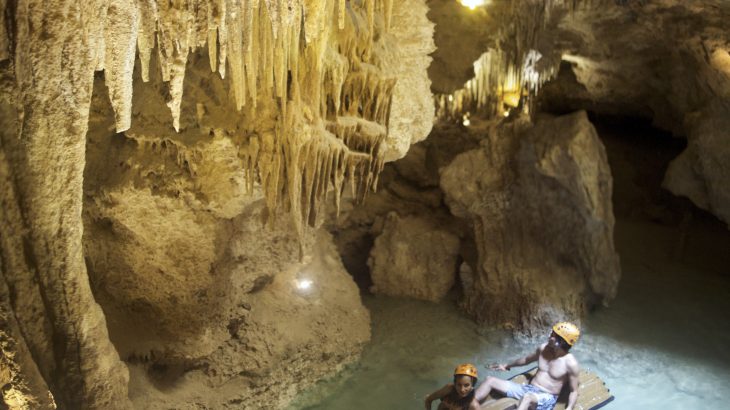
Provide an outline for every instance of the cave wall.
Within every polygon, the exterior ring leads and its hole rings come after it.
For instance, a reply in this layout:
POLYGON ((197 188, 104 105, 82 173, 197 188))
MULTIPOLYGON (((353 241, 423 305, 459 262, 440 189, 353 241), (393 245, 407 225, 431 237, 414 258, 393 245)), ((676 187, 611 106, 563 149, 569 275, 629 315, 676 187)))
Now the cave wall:
POLYGON ((356 360, 369 336, 369 319, 352 280, 344 271, 329 236, 317 231, 326 197, 338 205, 340 193, 348 184, 359 199, 375 186, 384 161, 402 157, 410 144, 425 137, 431 127, 433 106, 425 71, 433 45, 424 1, 312 1, 88 2, 3 2, 2 59, 2 126, 0 152, 2 174, 2 255, 4 336, 18 345, 15 356, 6 356, 19 391, 42 405, 70 408, 127 408, 151 401, 160 407, 193 402, 206 406, 266 405, 283 406, 300 389, 356 360), (274 393, 258 381, 273 374, 288 388, 274 393), (305 271, 313 284, 310 295, 294 293, 305 271))
POLYGON ((727 23, 730 11, 726 2, 714 0, 668 0, 636 1, 543 1, 539 7, 532 1, 492 2, 477 10, 454 10, 455 6, 435 2, 429 15, 435 22, 438 51, 433 58, 442 64, 430 68, 435 91, 442 94, 437 111, 439 117, 459 118, 480 112, 498 116, 511 110, 563 114, 583 109, 602 115, 647 118, 655 125, 689 141, 687 152, 677 160, 662 186, 676 195, 689 198, 699 207, 707 210, 728 223, 726 193, 717 184, 727 173, 726 161, 710 161, 698 158, 698 151, 718 158, 717 148, 727 144, 727 133, 720 130, 726 117, 730 87, 730 55, 728 51, 727 23), (462 38, 470 38, 469 46, 461 47, 462 38), (472 44, 481 44, 480 58, 472 44), (455 50, 463 50, 463 54, 453 56, 455 50), (708 128, 713 128, 713 137, 708 136, 708 128), (464 61, 464 55, 470 55, 470 61, 464 61), (461 24, 449 24, 455 20, 461 24))
POLYGON ((730 15, 730 10, 724 2, 663 0, 654 2, 630 2, 601 10, 578 10, 573 18, 560 21, 556 36, 562 40, 564 66, 556 81, 542 89, 541 104, 545 109, 565 112, 580 108, 606 115, 649 118, 654 125, 688 141, 688 149, 675 160, 666 175, 663 187, 676 195, 688 198, 697 206, 709 211, 728 224, 727 193, 718 184, 728 172, 726 161, 717 159, 728 157, 722 148, 729 141, 723 122, 729 115, 730 71, 726 22, 730 15))
POLYGON ((440 185, 445 193, 445 199, 453 215, 469 220, 473 230, 478 257, 472 267, 471 288, 465 288, 464 309, 479 320, 519 330, 532 331, 566 319, 577 321, 592 307, 609 301, 615 297, 620 276, 619 260, 613 244, 614 219, 611 200, 612 180, 604 148, 583 111, 566 116, 540 119, 534 124, 525 118, 501 124, 488 132, 480 148, 459 154, 441 173, 440 185))
POLYGON ((526 333, 539 332, 556 321, 569 320, 580 322, 592 308, 609 303, 615 297, 621 274, 618 255, 614 247, 613 181, 604 146, 584 111, 560 117, 540 117, 534 121, 525 116, 511 117, 500 122, 473 117, 471 125, 443 122, 438 124, 427 140, 413 146, 405 158, 387 165, 381 176, 381 189, 362 206, 345 205, 338 223, 329 227, 335 234, 344 260, 356 260, 355 254, 367 254, 372 293, 439 301, 451 292, 464 312, 481 323, 526 333))

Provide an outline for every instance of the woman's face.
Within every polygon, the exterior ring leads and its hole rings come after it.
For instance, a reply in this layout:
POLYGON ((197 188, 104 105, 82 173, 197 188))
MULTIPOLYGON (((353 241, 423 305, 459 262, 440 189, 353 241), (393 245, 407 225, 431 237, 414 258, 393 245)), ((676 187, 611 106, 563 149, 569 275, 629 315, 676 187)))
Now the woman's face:
POLYGON ((472 391, 474 387, 472 383, 472 378, 469 376, 462 375, 456 377, 454 385, 455 389, 457 393, 461 398, 465 397, 472 391))

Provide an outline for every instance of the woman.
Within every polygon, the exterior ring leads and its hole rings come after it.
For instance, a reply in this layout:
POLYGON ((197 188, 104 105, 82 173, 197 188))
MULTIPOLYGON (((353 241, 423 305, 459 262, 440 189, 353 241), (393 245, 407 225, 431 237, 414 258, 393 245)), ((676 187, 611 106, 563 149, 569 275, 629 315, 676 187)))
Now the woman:
POLYGON ((434 400, 441 399, 438 410, 479 410, 479 404, 475 398, 474 393, 474 389, 477 382, 478 376, 476 367, 471 364, 461 364, 455 370, 453 383, 449 383, 440 389, 427 396, 425 400, 425 406, 427 410, 431 410, 431 405, 434 400))

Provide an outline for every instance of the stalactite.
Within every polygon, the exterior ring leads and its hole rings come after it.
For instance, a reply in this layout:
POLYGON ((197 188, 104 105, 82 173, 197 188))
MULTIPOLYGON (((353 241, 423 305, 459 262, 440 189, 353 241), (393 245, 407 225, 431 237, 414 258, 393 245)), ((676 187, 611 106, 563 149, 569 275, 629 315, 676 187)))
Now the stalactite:
MULTIPOLYGON (((168 83, 166 101, 175 131, 181 130, 181 106, 188 56, 200 48, 207 48, 209 67, 228 82, 235 106, 245 118, 256 118, 259 110, 279 109, 273 130, 255 130, 242 139, 240 151, 247 191, 253 191, 255 183, 261 184, 271 214, 283 204, 309 224, 316 218, 317 208, 333 188, 338 209, 345 179, 349 180, 358 200, 374 187, 383 162, 380 148, 386 136, 395 79, 387 77, 373 59, 374 41, 390 27, 394 0, 367 0, 349 3, 345 0, 208 0, 195 2, 183 0, 122 0, 111 3, 99 16, 103 21, 97 48, 93 53, 96 68, 103 69, 115 114, 117 131, 130 128, 132 77, 135 54, 139 56, 142 81, 149 82, 151 53, 155 51, 160 80, 168 83)), ((188 151, 165 139, 164 144, 145 146, 165 156, 177 151, 177 161, 194 173, 194 160, 181 154, 188 151)), ((1 45, 9 42, 2 29, 1 45)))
POLYGON ((338 27, 340 30, 344 28, 345 22, 345 12, 346 0, 337 0, 338 2, 338 27))
POLYGON ((236 108, 240 111, 246 101, 246 92, 243 61, 244 45, 243 27, 241 23, 242 17, 238 14, 242 12, 241 0, 235 0, 229 4, 232 6, 226 16, 226 25, 228 29, 228 57, 230 78, 232 83, 233 92, 236 103, 236 108))
MULTIPOLYGON (((1 18, 0 21, 0 61, 4 61, 10 57, 11 40, 5 18, 1 18)), ((4 17, 6 14, 6 4, 7 0, 0 0, 0 12, 4 17)))
POLYGON ((385 31, 388 31, 390 27, 392 18, 393 2, 395 0, 382 0, 382 4, 384 19, 384 26, 385 31))
POLYGON ((141 77, 144 82, 149 81, 149 65, 152 49, 154 48, 156 32, 157 12, 157 3, 153 0, 137 0, 137 6, 140 16, 139 32, 137 38, 137 46, 141 67, 141 77))
POLYGON ((501 40, 502 46, 500 50, 492 49, 482 55, 474 64, 475 77, 450 96, 436 96, 437 114, 439 118, 459 119, 465 114, 479 112, 492 116, 501 115, 508 109, 519 106, 525 111, 531 112, 533 102, 542 85, 553 78, 557 73, 557 61, 547 64, 538 72, 536 61, 540 58, 535 55, 540 36, 557 9, 574 11, 581 7, 594 7, 602 4, 602 0, 516 0, 511 3, 503 20, 511 23, 500 27, 498 36, 501 40))
POLYGON ((132 76, 134 65, 136 44, 140 25, 138 12, 132 0, 122 0, 108 7, 104 35, 105 44, 103 67, 105 71, 105 82, 109 90, 111 104, 114 109, 116 130, 120 132, 129 129, 131 125, 132 93, 132 76))

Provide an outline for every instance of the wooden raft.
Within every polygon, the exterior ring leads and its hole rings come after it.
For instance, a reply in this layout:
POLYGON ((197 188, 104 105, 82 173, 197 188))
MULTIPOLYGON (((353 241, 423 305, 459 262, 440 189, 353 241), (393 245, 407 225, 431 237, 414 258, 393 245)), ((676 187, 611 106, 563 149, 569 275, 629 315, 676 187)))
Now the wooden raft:
MULTIPOLYGON (((577 410, 593 410, 604 406, 614 399, 614 398, 605 384, 596 374, 587 370, 581 370, 579 375, 578 400, 574 408, 577 410)), ((511 410, 516 409, 518 401, 514 399, 503 397, 499 398, 490 394, 482 405, 480 410, 511 410)), ((521 384, 525 383, 533 377, 538 368, 534 368, 526 372, 514 376, 510 380, 516 383, 521 384)), ((566 409, 569 390, 566 386, 562 391, 554 408, 556 410, 562 410, 566 409)))

